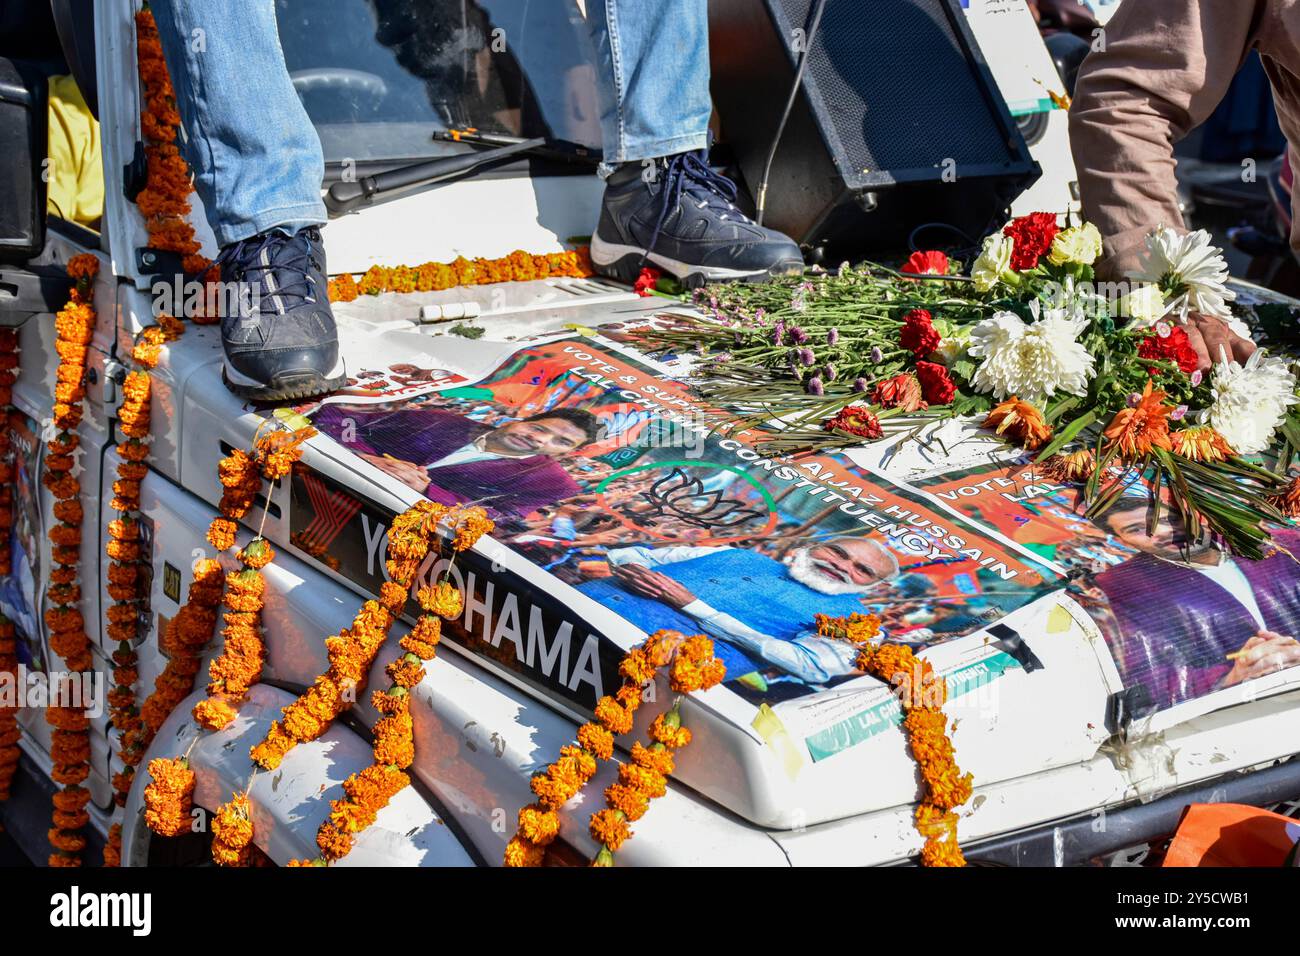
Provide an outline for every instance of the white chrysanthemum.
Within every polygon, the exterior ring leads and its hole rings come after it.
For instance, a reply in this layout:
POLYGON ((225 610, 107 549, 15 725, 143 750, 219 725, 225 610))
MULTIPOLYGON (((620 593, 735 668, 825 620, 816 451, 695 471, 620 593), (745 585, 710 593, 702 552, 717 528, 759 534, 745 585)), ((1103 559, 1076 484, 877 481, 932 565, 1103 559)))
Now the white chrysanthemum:
POLYGON ((1234 319, 1226 303, 1235 299, 1235 293, 1225 287, 1229 271, 1220 249, 1212 244, 1208 232, 1202 230, 1181 234, 1169 227, 1159 226, 1145 239, 1146 248, 1140 259, 1138 270, 1128 274, 1131 279, 1155 283, 1167 294, 1171 311, 1183 313, 1194 312, 1219 318, 1227 323, 1234 319))
POLYGON ((972 266, 971 273, 974 285, 978 291, 987 292, 1006 276, 1014 276, 1014 272, 1011 268, 1014 240, 1000 231, 990 235, 984 240, 981 253, 972 266))
POLYGON ((982 360, 972 380, 974 389, 1002 400, 1014 394, 1024 400, 1039 404, 1056 393, 1083 395, 1095 370, 1093 357, 1077 339, 1087 325, 1087 318, 1078 311, 1050 308, 1039 317, 1035 307, 1035 322, 1026 325, 1014 312, 1000 312, 974 326, 967 351, 972 358, 982 360))
POLYGON ((1298 401, 1295 395, 1296 380, 1287 362, 1279 358, 1265 358, 1263 350, 1256 350, 1243 366, 1221 354, 1221 361, 1215 365, 1211 387, 1214 400, 1203 416, 1227 441, 1237 453, 1252 454, 1268 449, 1274 433, 1286 416, 1288 407, 1298 401))

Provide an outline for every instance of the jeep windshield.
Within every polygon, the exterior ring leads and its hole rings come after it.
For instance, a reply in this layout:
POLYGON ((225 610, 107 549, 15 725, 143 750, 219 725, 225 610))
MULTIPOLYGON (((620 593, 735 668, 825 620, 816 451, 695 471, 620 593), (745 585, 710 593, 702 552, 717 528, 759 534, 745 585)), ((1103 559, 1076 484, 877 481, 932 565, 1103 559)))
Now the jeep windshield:
POLYGON ((326 4, 303 0, 275 0, 283 53, 293 82, 320 137, 327 163, 387 164, 438 156, 461 148, 436 139, 441 131, 473 127, 482 132, 524 137, 542 136, 600 149, 594 49, 582 11, 574 0, 339 0, 326 4))

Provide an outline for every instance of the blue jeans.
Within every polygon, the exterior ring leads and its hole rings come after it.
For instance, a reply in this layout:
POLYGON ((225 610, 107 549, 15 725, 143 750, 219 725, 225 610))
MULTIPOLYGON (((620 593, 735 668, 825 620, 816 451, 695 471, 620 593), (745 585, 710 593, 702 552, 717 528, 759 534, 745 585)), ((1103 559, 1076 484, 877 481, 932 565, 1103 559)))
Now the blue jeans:
POLYGON ((152 7, 187 136, 183 149, 195 175, 195 187, 219 245, 224 246, 279 226, 289 231, 327 221, 321 194, 324 165, 319 139, 290 80, 279 41, 273 0, 153 0, 152 7))
MULTIPOLYGON (((327 221, 321 197, 324 165, 320 142, 288 74, 279 41, 273 0, 152 0, 153 10, 187 134, 184 152, 195 173, 195 186, 219 245, 224 246, 279 226, 288 231, 327 221)), ((601 77, 601 125, 605 163, 614 164, 668 155, 706 146, 710 114, 707 0, 588 0, 587 9, 601 77)))

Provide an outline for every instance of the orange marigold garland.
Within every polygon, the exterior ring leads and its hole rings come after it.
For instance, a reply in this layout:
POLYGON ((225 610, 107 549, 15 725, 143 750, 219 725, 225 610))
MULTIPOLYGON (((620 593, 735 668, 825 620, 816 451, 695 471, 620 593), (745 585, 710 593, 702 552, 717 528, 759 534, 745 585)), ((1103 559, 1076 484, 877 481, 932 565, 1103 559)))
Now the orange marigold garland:
POLYGON ((186 757, 176 758, 157 758, 150 761, 147 770, 151 780, 144 790, 145 820, 150 830, 159 835, 170 837, 189 831, 191 824, 195 775, 190 768, 186 757))
MULTIPOLYGON (((355 835, 373 824, 379 811, 410 782, 406 772, 414 760, 413 726, 409 708, 410 692, 424 677, 422 663, 433 659, 440 638, 442 617, 437 608, 443 604, 434 593, 439 589, 422 588, 418 595, 424 610, 415 627, 400 643, 404 653, 386 667, 386 672, 393 684, 385 691, 376 690, 372 695, 372 704, 382 716, 373 729, 373 764, 348 778, 344 785, 345 799, 332 801, 330 818, 318 829, 317 842, 321 856, 311 863, 318 865, 335 862, 351 851, 355 835)), ((482 508, 456 509, 445 519, 453 531, 452 548, 455 553, 472 547, 483 534, 490 533, 494 525, 482 508)))
POLYGON ((448 508, 429 501, 420 501, 394 519, 388 531, 388 580, 381 587, 379 599, 364 602, 349 627, 325 641, 330 665, 303 694, 283 709, 281 719, 274 722, 263 740, 250 750, 252 761, 268 771, 278 767, 284 755, 298 743, 317 739, 340 713, 350 707, 392 625, 405 606, 413 580, 430 547, 431 539, 448 508))
POLYGON ((220 806, 212 820, 213 839, 212 844, 213 860, 220 866, 245 867, 252 863, 252 841, 254 830, 249 799, 246 792, 234 796, 229 802, 220 806))
POLYGON ((563 277, 581 278, 594 275, 587 245, 572 250, 535 256, 519 249, 499 259, 478 258, 471 260, 460 257, 450 263, 427 262, 417 266, 371 266, 358 283, 351 274, 345 273, 329 281, 328 294, 331 301, 351 302, 361 295, 376 295, 387 292, 403 293, 436 291, 462 286, 563 277))
MULTIPOLYGON (((196 704, 192 712, 196 722, 210 730, 220 730, 235 717, 235 705, 244 699, 250 687, 259 680, 265 661, 265 649, 261 633, 261 616, 265 586, 261 569, 272 561, 275 553, 269 541, 259 534, 236 554, 241 566, 226 575, 223 651, 209 666, 208 698, 196 704)), ((316 431, 309 427, 294 431, 274 430, 255 439, 255 450, 251 456, 237 449, 221 461, 218 473, 224 489, 220 505, 222 515, 211 522, 207 540, 221 551, 233 546, 237 521, 249 511, 265 479, 273 485, 288 474, 303 451, 302 445, 316 431)))
POLYGON ((147 6, 136 13, 138 70, 144 97, 141 125, 147 169, 146 184, 135 199, 145 222, 150 248, 180 254, 182 270, 194 276, 208 271, 212 263, 199 253, 201 246, 188 219, 191 208, 188 197, 192 190, 191 171, 176 145, 181 120, 153 14, 147 6))
MULTIPOLYGON (((136 646, 142 603, 145 599, 139 539, 140 485, 148 469, 138 452, 131 455, 121 454, 110 507, 119 512, 119 517, 110 523, 106 550, 108 558, 109 593, 114 602, 107 611, 107 635, 118 643, 112 655, 114 687, 109 694, 111 724, 121 735, 118 755, 125 769, 112 777, 116 807, 124 808, 137 767, 153 734, 145 732, 135 688, 138 678, 136 646)), ((117 416, 124 439, 119 453, 129 444, 147 454, 150 425, 152 380, 150 373, 159 361, 161 346, 178 338, 184 325, 168 316, 161 316, 159 325, 148 327, 139 336, 131 355, 138 367, 128 374, 122 386, 122 397, 117 416)), ((121 825, 115 822, 110 827, 104 851, 106 866, 120 859, 121 825)))
POLYGON ((690 731, 682 725, 680 714, 681 695, 709 689, 725 679, 725 665, 714 656, 712 641, 703 634, 687 638, 675 652, 669 674, 669 687, 678 695, 668 711, 656 718, 650 729, 651 742, 648 747, 638 743, 633 745, 630 762, 619 763, 619 780, 605 789, 606 809, 593 812, 589 822, 590 833, 601 847, 591 865, 596 868, 614 866, 614 854, 632 834, 629 824, 641 818, 648 810, 650 801, 666 793, 667 779, 674 769, 674 751, 690 743, 690 731))
POLYGON ((957 816, 955 808, 968 800, 972 792, 972 775, 960 772, 942 708, 947 698, 947 685, 926 659, 916 657, 909 646, 874 643, 879 633, 879 620, 874 615, 853 614, 848 617, 815 616, 819 635, 848 641, 858 648, 856 667, 888 683, 898 695, 904 714, 903 726, 924 782, 924 795, 914 814, 915 827, 925 839, 920 858, 924 866, 965 866, 957 837, 957 816))
MULTIPOLYGON (((82 417, 87 351, 95 330, 96 315, 93 303, 93 284, 99 265, 97 256, 82 253, 69 259, 67 273, 74 281, 69 301, 56 317, 56 350, 60 357, 56 378, 52 424, 57 436, 47 445, 43 483, 53 496, 56 515, 63 515, 49 531, 53 565, 47 590, 47 608, 45 615, 51 649, 63 659, 69 672, 84 672, 94 665, 80 605, 79 570, 82 513, 79 507, 80 482, 72 473, 79 439, 77 431, 82 417)), ((82 708, 51 706, 45 716, 54 729, 51 738, 52 778, 67 791, 78 791, 89 774, 89 722, 82 708)), ((80 866, 85 840, 78 827, 68 826, 68 817, 56 815, 55 825, 50 831, 50 866, 80 866)))
POLYGON ((507 843, 503 863, 509 867, 530 867, 543 865, 547 846, 557 838, 560 827, 558 811, 584 788, 596 771, 599 761, 612 759, 615 737, 630 731, 646 685, 652 681, 658 669, 668 664, 684 636, 674 631, 660 630, 624 656, 619 668, 623 681, 615 695, 602 697, 596 704, 593 721, 583 724, 578 730, 575 743, 562 747, 559 758, 531 779, 530 787, 539 800, 520 809, 516 835, 507 843))

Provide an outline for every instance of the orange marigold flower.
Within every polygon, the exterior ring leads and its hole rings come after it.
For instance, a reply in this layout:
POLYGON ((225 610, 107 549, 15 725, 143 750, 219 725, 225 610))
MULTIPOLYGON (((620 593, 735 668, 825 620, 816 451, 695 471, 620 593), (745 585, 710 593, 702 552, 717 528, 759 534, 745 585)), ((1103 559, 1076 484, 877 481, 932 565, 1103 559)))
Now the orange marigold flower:
POLYGON ((514 868, 535 867, 541 867, 545 857, 545 848, 523 838, 517 836, 509 842, 505 851, 504 860, 505 866, 514 868))
POLYGON ((610 734, 618 736, 632 730, 632 714, 611 696, 603 696, 595 705, 595 717, 610 734))
POLYGON ((596 842, 607 847, 612 851, 617 852, 622 845, 632 834, 626 819, 622 813, 616 810, 605 809, 595 812, 591 817, 589 827, 591 835, 596 842))

